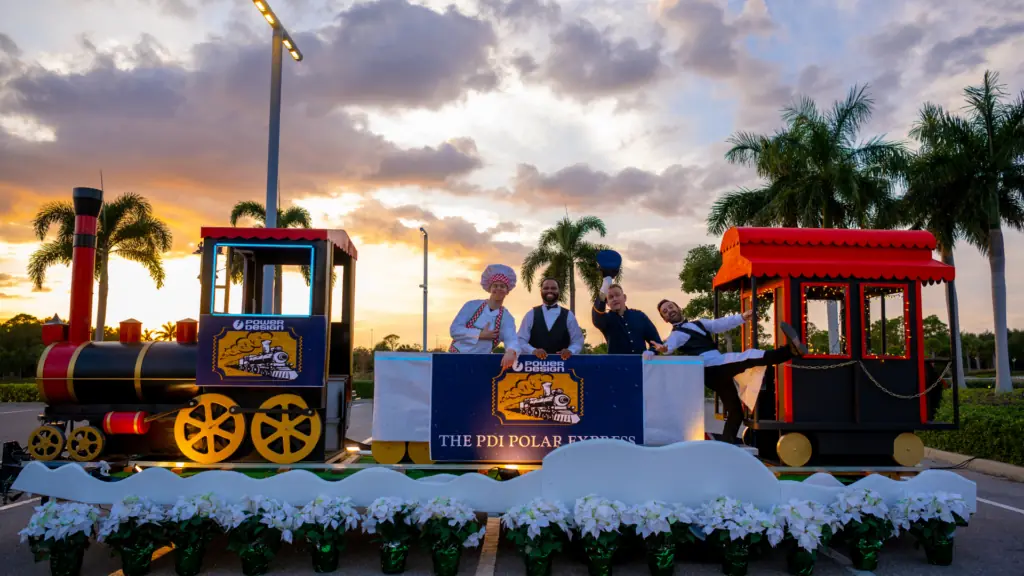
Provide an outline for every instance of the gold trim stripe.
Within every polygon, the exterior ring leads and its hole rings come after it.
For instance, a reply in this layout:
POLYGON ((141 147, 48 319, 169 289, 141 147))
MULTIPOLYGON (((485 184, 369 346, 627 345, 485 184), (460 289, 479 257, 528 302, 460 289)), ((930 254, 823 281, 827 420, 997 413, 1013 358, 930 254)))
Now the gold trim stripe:
POLYGON ((141 380, 141 371, 144 358, 149 349, 154 343, 153 341, 147 341, 143 346, 136 361, 134 369, 134 387, 138 400, 144 401, 141 380))
POLYGON ((67 368, 66 380, 67 384, 67 393, 74 403, 79 402, 74 391, 74 380, 73 375, 75 366, 78 358, 82 350, 91 343, 87 341, 80 344, 75 350, 72 355, 67 368))
POLYGON ((45 387, 44 368, 47 357, 50 351, 57 343, 56 342, 48 345, 44 350, 41 355, 37 365, 36 379, 37 389, 41 398, 44 403, 49 404, 49 400, 45 392, 45 387))

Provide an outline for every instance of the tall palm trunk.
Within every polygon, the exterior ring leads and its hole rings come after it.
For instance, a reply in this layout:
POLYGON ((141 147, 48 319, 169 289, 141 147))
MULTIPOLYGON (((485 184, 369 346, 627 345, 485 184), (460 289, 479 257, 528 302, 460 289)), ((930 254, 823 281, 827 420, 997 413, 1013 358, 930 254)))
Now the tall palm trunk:
MULTIPOLYGON (((954 326, 952 320, 956 319, 957 330, 952 334, 954 345, 953 353, 958 360, 957 365, 957 371, 955 375, 955 381, 958 388, 962 389, 966 389, 965 377, 964 356, 962 349, 961 337, 959 329, 959 320, 958 301, 955 284, 955 280, 950 282, 950 288, 947 294, 947 309, 950 315, 950 327, 954 326)), ((941 256, 943 263, 955 268, 953 252, 951 248, 943 245, 940 250, 941 256)))
POLYGON ((569 280, 570 302, 570 310, 575 316, 575 266, 573 261, 570 261, 569 268, 569 280))
POLYGON ((96 323, 93 341, 103 341, 105 336, 105 320, 109 287, 108 265, 109 259, 108 251, 98 251, 97 256, 101 258, 101 268, 98 292, 96 323))
POLYGON ((997 219, 997 225, 990 229, 989 236, 989 260, 991 272, 993 309, 995 328, 995 348, 993 361, 996 369, 996 392, 1012 392, 1012 382, 1009 362, 1007 328, 1007 299, 1005 273, 1005 252, 1003 235, 997 219))

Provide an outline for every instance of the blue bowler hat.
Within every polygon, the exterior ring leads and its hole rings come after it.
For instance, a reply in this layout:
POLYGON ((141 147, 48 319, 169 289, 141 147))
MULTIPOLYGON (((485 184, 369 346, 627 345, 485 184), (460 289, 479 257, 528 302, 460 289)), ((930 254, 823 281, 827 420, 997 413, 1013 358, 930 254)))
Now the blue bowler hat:
POLYGON ((617 276, 621 268, 622 259, 620 254, 613 250, 602 250, 596 254, 596 259, 598 267, 601 271, 602 277, 608 276, 613 277, 617 276))

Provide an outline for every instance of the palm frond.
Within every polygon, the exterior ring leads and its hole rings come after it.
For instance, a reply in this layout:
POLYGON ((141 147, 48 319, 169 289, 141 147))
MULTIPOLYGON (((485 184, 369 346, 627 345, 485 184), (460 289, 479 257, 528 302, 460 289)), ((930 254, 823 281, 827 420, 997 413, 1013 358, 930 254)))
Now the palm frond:
POLYGON ((304 208, 299 206, 292 206, 284 211, 279 213, 277 227, 282 228, 311 228, 312 222, 310 213, 304 208))
POLYGON ((32 222, 33 230, 36 237, 40 241, 45 240, 47 233, 52 225, 58 225, 58 238, 72 238, 74 233, 75 214, 72 204, 68 202, 51 202, 44 205, 37 213, 32 222))
POLYGON ((63 242, 55 240, 43 244, 31 254, 27 268, 27 273, 32 282, 35 289, 39 290, 43 288, 46 270, 50 267, 57 264, 71 265, 73 248, 71 242, 63 242))
POLYGON ((532 291, 532 287, 534 283, 534 278, 537 270, 553 260, 555 253, 547 248, 539 247, 528 253, 521 266, 521 274, 523 283, 528 291, 532 291))
POLYGON ((117 255, 124 259, 138 263, 144 266, 154 281, 158 289, 163 287, 166 276, 163 266, 160 252, 143 247, 135 248, 136 249, 122 247, 117 251, 117 255))
POLYGON ((752 222, 763 220, 762 213, 772 200, 768 188, 753 190, 743 188, 727 193, 715 201, 707 219, 708 234, 720 235, 733 226, 747 225, 752 222))
POLYGON ((251 218, 259 223, 259 227, 265 225, 266 219, 266 212, 264 207, 261 203, 254 201, 243 201, 236 204, 233 208, 230 217, 230 222, 232 226, 236 226, 239 220, 245 217, 251 218))

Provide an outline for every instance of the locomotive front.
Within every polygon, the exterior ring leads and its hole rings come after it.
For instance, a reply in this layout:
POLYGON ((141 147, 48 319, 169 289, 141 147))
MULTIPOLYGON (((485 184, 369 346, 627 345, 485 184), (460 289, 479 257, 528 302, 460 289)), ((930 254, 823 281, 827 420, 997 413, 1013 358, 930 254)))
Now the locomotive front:
POLYGON ((344 439, 346 407, 351 396, 350 378, 355 249, 343 231, 218 228, 203 229, 204 244, 213 248, 202 252, 200 320, 186 319, 177 323, 173 342, 142 342, 140 323, 134 319, 121 322, 118 342, 90 342, 97 220, 102 204, 102 191, 91 188, 74 188, 73 201, 76 216, 69 321, 66 325, 56 316, 42 327, 45 347, 37 366, 37 386, 45 405, 41 426, 30 435, 27 451, 37 460, 58 460, 65 454, 74 461, 90 461, 117 456, 193 461, 203 464, 251 459, 282 463, 324 458, 325 449, 339 449, 344 439), (263 266, 297 264, 309 266, 309 314, 298 317, 265 313, 257 294, 262 293, 263 266), (227 249, 227 262, 240 261, 245 270, 238 313, 228 314, 231 286, 216 285, 218 259, 227 249), (334 266, 344 266, 340 321, 329 322, 334 266), (223 288, 223 310, 215 310, 215 290, 223 288))

